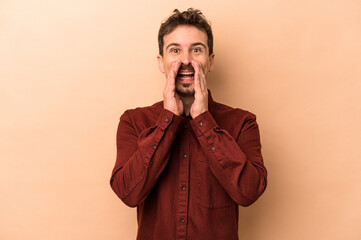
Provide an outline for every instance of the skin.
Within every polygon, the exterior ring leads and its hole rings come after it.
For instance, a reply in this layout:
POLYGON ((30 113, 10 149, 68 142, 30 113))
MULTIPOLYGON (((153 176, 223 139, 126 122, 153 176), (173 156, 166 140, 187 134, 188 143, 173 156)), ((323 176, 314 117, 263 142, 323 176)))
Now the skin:
POLYGON ((163 92, 164 108, 179 116, 183 114, 195 118, 204 112, 208 110, 208 92, 206 82, 207 74, 212 71, 214 64, 214 52, 209 56, 209 49, 207 45, 207 37, 206 33, 192 26, 180 25, 170 33, 164 36, 163 56, 157 55, 158 64, 160 71, 165 74, 166 80, 165 88, 163 92), (186 71, 193 71, 189 69, 194 69, 194 77, 185 79, 176 74, 186 71))

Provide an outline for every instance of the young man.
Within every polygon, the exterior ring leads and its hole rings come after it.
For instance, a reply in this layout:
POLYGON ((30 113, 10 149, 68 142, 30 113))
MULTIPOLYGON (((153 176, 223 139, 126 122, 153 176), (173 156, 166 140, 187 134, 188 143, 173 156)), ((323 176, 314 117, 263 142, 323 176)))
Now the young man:
POLYGON ((258 127, 255 115, 244 110, 232 108, 214 101, 206 85, 207 74, 211 71, 214 65, 213 38, 210 25, 199 10, 189 9, 181 13, 177 10, 161 25, 158 36, 159 48, 158 62, 160 71, 165 74, 166 82, 162 101, 148 107, 127 110, 120 118, 117 135, 117 157, 111 180, 111 187, 121 200, 130 207, 137 207, 138 227, 137 239, 144 240, 152 239, 159 240, 183 239, 208 240, 229 240, 238 239, 238 205, 247 206, 255 202, 265 190, 267 173, 263 163, 258 127))

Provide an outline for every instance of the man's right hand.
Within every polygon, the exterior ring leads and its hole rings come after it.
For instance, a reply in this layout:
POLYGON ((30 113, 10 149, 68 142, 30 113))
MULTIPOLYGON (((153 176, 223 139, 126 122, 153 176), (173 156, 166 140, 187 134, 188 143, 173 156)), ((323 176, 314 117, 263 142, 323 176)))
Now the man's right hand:
POLYGON ((181 66, 181 62, 177 61, 172 63, 172 67, 169 73, 168 72, 165 88, 163 93, 164 103, 164 108, 170 111, 179 116, 183 114, 184 109, 183 108, 183 104, 175 89, 175 79, 180 66, 181 66))

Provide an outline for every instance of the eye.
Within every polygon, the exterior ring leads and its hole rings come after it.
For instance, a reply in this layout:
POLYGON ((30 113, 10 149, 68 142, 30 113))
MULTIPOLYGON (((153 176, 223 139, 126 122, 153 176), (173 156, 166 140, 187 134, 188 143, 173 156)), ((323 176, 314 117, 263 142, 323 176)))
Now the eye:
POLYGON ((201 53, 202 51, 202 49, 200 48, 196 48, 192 49, 192 52, 197 53, 201 53))
POLYGON ((179 53, 180 52, 179 49, 173 48, 169 50, 171 51, 169 52, 174 53, 179 53))

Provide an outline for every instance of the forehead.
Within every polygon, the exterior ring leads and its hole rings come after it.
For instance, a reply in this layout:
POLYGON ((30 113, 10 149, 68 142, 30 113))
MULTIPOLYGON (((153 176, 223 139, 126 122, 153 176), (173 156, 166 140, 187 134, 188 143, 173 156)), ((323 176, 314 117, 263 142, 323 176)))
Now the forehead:
POLYGON ((175 43, 186 46, 188 45, 192 45, 193 43, 200 42, 207 46, 207 34, 204 32, 193 26, 184 25, 180 25, 175 28, 172 32, 164 36, 164 42, 165 48, 168 44, 173 43, 175 43))

